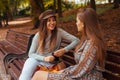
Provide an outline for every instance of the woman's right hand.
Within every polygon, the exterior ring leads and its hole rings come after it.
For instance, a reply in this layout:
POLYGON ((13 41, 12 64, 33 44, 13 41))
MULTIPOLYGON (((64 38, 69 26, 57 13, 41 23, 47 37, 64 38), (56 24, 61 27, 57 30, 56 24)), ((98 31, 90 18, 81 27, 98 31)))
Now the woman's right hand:
POLYGON ((44 61, 49 62, 55 61, 53 60, 55 59, 54 56, 48 56, 44 58, 44 61))

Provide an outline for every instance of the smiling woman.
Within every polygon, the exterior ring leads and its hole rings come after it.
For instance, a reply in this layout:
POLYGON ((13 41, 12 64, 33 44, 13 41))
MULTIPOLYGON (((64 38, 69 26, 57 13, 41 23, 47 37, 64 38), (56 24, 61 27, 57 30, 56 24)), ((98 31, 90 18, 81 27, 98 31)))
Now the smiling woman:
MULTIPOLYGON (((31 80, 31 78, 37 67, 38 66, 40 67, 40 71, 42 68, 42 70, 46 70, 46 68, 50 69, 54 68, 57 63, 54 61, 56 60, 55 57, 59 57, 63 55, 66 51, 67 52, 72 49, 78 44, 79 40, 79 39, 65 31, 59 28, 57 28, 56 18, 55 14, 53 10, 48 10, 44 11, 39 17, 40 23, 39 29, 39 32, 36 33, 33 39, 31 47, 29 51, 29 57, 26 61, 24 65, 23 69, 19 78, 19 80, 31 80), (70 41, 70 44, 60 49, 60 44, 63 39, 70 41)), ((56 61, 59 62, 61 61, 56 61)))

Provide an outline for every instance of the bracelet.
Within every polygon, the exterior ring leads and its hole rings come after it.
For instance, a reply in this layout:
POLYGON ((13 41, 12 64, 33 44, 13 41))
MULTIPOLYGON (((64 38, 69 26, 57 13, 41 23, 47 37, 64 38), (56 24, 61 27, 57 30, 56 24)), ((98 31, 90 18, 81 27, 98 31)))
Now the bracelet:
POLYGON ((59 61, 59 57, 56 57, 53 52, 52 55, 55 59, 55 61, 59 61))

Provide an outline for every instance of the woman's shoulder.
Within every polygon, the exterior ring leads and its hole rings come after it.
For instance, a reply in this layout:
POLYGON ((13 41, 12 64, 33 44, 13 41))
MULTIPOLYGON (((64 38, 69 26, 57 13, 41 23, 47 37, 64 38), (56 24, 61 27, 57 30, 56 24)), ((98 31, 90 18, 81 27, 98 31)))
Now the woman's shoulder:
POLYGON ((35 35, 39 35, 39 32, 36 32, 35 35))
POLYGON ((60 31, 64 29, 61 28, 57 28, 59 32, 60 31))
POLYGON ((66 31, 61 28, 58 28, 58 32, 61 32, 59 33, 64 32, 66 31))
POLYGON ((35 35, 37 38, 39 36, 39 32, 36 32, 35 35))

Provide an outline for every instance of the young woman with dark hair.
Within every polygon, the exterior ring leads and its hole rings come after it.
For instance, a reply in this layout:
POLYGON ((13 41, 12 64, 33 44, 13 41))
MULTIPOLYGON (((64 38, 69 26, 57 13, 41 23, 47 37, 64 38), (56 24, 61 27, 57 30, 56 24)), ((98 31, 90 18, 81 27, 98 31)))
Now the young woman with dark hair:
POLYGON ((55 58, 55 56, 58 57, 62 56, 63 54, 71 49, 72 49, 79 43, 79 39, 63 30, 64 29, 58 28, 57 27, 56 17, 55 14, 53 10, 47 10, 45 11, 39 16, 40 24, 39 28, 39 32, 36 33, 33 39, 31 47, 29 51, 29 57, 26 61, 24 65, 23 69, 19 78, 19 80, 31 80, 31 78, 36 69, 36 68, 38 65, 42 67, 43 66, 47 66, 45 67, 49 68, 55 65, 55 64, 51 62, 54 62, 55 58), (61 50, 60 48, 60 44, 63 38, 64 39, 65 39, 70 41, 71 43, 63 48, 61 50))

